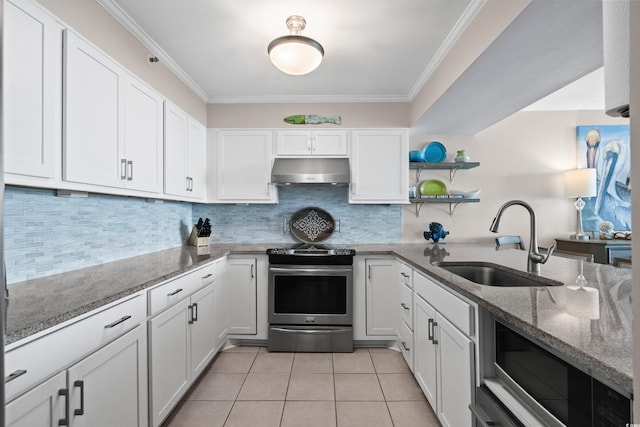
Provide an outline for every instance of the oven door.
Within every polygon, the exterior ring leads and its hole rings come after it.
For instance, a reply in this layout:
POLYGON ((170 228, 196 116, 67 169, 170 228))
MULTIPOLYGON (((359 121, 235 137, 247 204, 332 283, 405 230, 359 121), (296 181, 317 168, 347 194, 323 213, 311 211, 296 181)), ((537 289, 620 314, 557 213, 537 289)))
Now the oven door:
POLYGON ((352 325, 352 302, 353 288, 352 279, 353 273, 352 266, 330 266, 270 265, 269 269, 268 286, 269 324, 288 325, 352 325))

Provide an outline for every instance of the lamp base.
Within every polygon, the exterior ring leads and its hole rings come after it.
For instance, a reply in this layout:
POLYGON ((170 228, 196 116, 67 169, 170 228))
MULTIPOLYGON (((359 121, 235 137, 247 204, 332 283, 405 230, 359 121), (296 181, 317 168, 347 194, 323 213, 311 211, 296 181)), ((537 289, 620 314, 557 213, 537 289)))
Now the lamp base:
POLYGON ((590 236, 586 234, 572 234, 570 237, 571 240, 589 240, 590 238, 590 236))

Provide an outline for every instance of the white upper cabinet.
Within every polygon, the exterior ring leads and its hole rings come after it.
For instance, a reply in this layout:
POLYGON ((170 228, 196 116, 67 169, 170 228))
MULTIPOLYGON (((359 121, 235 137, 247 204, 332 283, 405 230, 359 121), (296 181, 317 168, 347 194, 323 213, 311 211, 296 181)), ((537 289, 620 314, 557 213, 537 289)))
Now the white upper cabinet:
MULTIPOLYGON (((62 70, 62 27, 48 14, 33 2, 20 0, 13 0, 4 2, 3 57, 3 77, 2 81, 4 149, 4 165, 6 173, 51 179, 61 172, 58 168, 61 146, 62 70)), ((7 182, 12 183, 12 176, 7 176, 7 182)))
POLYGON ((179 108, 169 102, 165 102, 165 138, 164 147, 165 163, 164 192, 169 195, 200 199, 206 197, 206 128, 179 108))
POLYGON ((331 131, 287 130, 287 131, 277 131, 276 152, 277 156, 332 156, 347 157, 347 132, 340 130, 331 131))
POLYGON ((351 180, 350 203, 409 203, 408 194, 409 171, 408 166, 408 134, 406 129, 396 129, 392 130, 360 130, 352 132, 351 153, 351 180))
POLYGON ((124 80, 124 154, 123 158, 126 162, 126 188, 152 192, 162 192, 162 167, 163 153, 162 149, 163 131, 163 101, 162 97, 134 78, 129 77, 124 80))
POLYGON ((157 193, 161 190, 162 98, 149 88, 137 80, 103 53, 67 29, 65 33, 65 96, 64 180, 78 183, 130 189, 157 193))
POLYGON ((277 194, 270 181, 272 164, 273 136, 272 131, 233 130, 227 131, 211 132, 211 142, 217 145, 215 164, 212 160, 209 165, 216 164, 216 169, 211 174, 211 180, 215 183, 216 193, 214 197, 218 202, 239 203, 277 203, 277 194))

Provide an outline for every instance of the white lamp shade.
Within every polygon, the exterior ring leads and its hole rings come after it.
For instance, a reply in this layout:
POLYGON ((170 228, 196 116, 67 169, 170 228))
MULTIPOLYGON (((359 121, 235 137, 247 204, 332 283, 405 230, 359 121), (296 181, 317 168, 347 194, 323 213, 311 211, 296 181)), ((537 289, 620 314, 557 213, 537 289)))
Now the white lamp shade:
POLYGON ((596 168, 585 168, 583 169, 577 169, 566 171, 564 174, 565 196, 569 198, 592 197, 596 195, 596 168))
POLYGON ((318 67, 322 61, 323 55, 323 50, 321 46, 312 39, 302 36, 285 36, 273 41, 270 45, 268 50, 271 61, 277 68, 286 73, 292 75, 301 75, 309 73, 318 67))

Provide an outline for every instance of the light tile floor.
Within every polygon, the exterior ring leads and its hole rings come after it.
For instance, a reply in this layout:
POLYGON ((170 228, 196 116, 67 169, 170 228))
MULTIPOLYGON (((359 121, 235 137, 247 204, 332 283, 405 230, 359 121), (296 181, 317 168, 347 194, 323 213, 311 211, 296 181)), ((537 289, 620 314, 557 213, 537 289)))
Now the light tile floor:
POLYGON ((163 427, 323 427, 327 426, 340 427, 440 427, 439 423, 400 353, 389 349, 375 348, 360 348, 351 353, 269 353, 265 347, 234 347, 219 354, 203 376, 187 395, 163 427))

